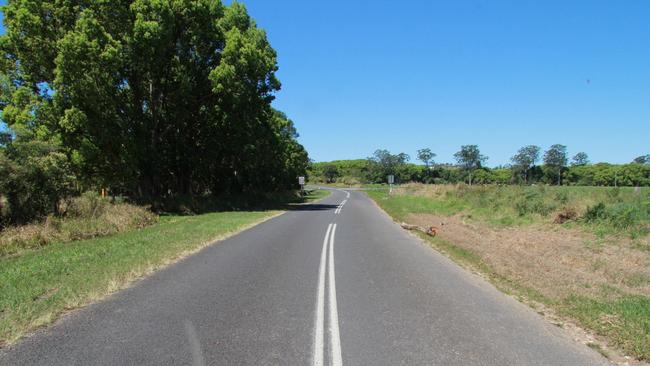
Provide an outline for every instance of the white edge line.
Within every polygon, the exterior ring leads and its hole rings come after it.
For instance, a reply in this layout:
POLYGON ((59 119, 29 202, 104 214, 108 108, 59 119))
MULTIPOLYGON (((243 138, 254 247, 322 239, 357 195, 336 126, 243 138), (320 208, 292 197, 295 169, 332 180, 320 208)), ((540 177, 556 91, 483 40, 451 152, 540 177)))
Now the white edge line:
POLYGON ((329 256, 329 311, 330 341, 332 357, 331 362, 332 366, 342 366, 341 346, 339 328, 337 305, 335 279, 335 269, 333 249, 337 224, 334 224, 330 235, 329 256))
POLYGON ((325 283, 326 257, 328 241, 333 224, 329 223, 323 243, 319 268, 318 287, 317 300, 314 341, 314 353, 313 366, 323 366, 324 340, 324 309, 325 287, 325 283))

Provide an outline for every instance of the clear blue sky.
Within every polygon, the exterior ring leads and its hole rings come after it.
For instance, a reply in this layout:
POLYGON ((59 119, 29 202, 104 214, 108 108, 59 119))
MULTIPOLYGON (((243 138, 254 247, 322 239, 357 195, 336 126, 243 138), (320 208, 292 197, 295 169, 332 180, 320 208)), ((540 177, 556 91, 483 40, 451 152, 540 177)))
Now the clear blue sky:
POLYGON ((545 148, 554 143, 567 144, 570 153, 587 151, 592 161, 627 162, 639 155, 650 153, 650 4, 648 0, 523 1, 474 0, 434 1, 416 0, 406 3, 391 1, 289 1, 243 0, 260 27, 266 29, 271 43, 278 52, 282 88, 274 103, 295 121, 303 143, 315 161, 368 157, 377 147, 410 154, 414 160, 417 148, 429 147, 438 154, 437 162, 450 162, 461 144, 477 144, 489 158, 488 165, 505 164, 519 147, 533 143, 545 148))

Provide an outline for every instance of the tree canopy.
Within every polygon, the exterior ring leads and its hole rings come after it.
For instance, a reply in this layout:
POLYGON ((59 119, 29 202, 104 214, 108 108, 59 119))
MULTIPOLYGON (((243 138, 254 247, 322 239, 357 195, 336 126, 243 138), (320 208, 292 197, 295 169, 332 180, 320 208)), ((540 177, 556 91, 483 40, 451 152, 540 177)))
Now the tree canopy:
MULTIPOLYGON (((33 153, 39 156, 54 154, 77 180, 77 185, 87 188, 102 186, 127 195, 155 198, 168 195, 237 192, 265 189, 286 189, 294 186, 297 175, 303 175, 308 164, 307 152, 298 142, 294 124, 288 117, 270 106, 280 84, 275 74, 278 69, 276 53, 243 5, 235 2, 227 6, 216 0, 12 0, 4 7, 6 35, 0 37, 0 107, 2 119, 16 136, 2 139, 7 150, 16 149, 24 141, 37 141, 50 147, 33 153)), ((3 159, 18 161, 17 153, 5 153, 3 159)))
POLYGON ((566 149, 566 146, 558 144, 554 144, 546 151, 543 159, 545 164, 551 169, 557 173, 557 184, 560 185, 561 183, 561 177, 563 168, 566 167, 568 161, 566 149))
POLYGON ((571 164, 573 166, 584 166, 589 164, 589 159, 588 155, 584 152, 579 152, 573 156, 571 164))
POLYGON ((487 161, 488 157, 481 154, 479 149, 477 145, 461 145, 461 150, 455 153, 454 157, 460 167, 468 172, 469 182, 470 186, 472 183, 472 174, 474 170, 481 168, 482 164, 487 161))
POLYGON ((528 182, 528 173, 531 167, 534 166, 539 159, 540 149, 538 146, 533 145, 529 145, 521 148, 511 159, 515 167, 520 170, 523 174, 524 178, 524 182, 528 182))

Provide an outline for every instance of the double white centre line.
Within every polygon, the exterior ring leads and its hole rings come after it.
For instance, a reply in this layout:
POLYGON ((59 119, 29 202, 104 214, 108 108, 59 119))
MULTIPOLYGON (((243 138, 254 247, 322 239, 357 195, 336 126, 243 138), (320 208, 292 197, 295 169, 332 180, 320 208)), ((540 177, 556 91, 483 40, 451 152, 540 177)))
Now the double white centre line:
POLYGON ((343 207, 347 202, 347 199, 346 199, 340 203, 335 211, 335 214, 340 214, 343 207))
POLYGON ((314 341, 314 355, 313 366, 324 366, 325 336, 324 326, 325 320, 325 300, 326 270, 328 273, 328 304, 329 316, 328 320, 329 326, 330 355, 329 356, 330 364, 334 366, 342 366, 341 347, 336 296, 335 273, 334 254, 333 249, 337 224, 330 224, 327 229, 322 248, 319 270, 316 318, 314 341))

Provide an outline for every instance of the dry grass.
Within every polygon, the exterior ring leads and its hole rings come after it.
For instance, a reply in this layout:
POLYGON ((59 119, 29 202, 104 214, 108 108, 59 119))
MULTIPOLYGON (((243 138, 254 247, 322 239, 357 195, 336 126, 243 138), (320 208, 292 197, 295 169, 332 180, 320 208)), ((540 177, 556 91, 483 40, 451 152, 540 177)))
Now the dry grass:
POLYGON ((650 252, 640 251, 634 248, 629 240, 613 237, 603 239, 577 228, 567 228, 544 224, 533 224, 523 227, 511 227, 495 228, 479 222, 468 220, 464 215, 444 216, 432 214, 409 214, 406 222, 423 226, 445 224, 437 234, 442 238, 479 255, 499 275, 510 278, 527 287, 534 288, 545 296, 552 299, 562 298, 574 294, 594 296, 605 286, 613 286, 627 293, 650 296, 650 252))
POLYGON ((50 216, 41 222, 15 227, 10 227, 0 232, 0 256, 15 255, 27 250, 39 248, 57 242, 67 242, 109 235, 134 229, 138 229, 151 225, 157 221, 157 216, 145 208, 125 203, 112 204, 107 200, 92 195, 84 195, 61 203, 60 209, 65 214, 60 217, 50 216))

